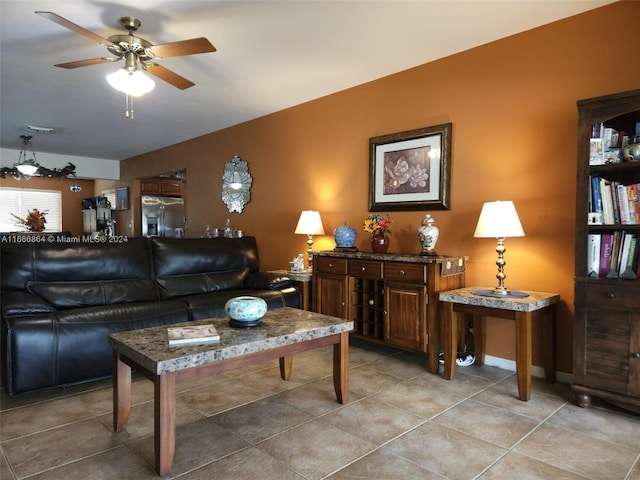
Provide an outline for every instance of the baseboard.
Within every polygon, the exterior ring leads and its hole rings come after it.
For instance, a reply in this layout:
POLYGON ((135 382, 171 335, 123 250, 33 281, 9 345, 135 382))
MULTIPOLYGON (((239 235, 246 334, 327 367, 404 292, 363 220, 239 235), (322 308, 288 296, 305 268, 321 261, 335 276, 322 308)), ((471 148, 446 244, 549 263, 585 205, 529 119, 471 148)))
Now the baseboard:
MULTIPOLYGON (((516 363, 515 361, 489 355, 485 355, 484 364, 489 366, 493 366, 514 372, 516 371, 516 363)), ((571 384, 573 380, 571 373, 556 371, 556 378, 557 382, 562 383, 571 384)), ((538 378, 544 378, 544 368, 539 366, 533 365, 532 368, 532 376, 538 378)))

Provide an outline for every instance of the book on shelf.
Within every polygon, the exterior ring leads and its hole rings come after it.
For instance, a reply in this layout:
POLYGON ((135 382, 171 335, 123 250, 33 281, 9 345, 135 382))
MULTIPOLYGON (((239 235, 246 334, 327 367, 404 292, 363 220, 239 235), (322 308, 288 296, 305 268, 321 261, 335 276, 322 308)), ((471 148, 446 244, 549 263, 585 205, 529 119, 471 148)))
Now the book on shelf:
POLYGON ((176 327, 168 327, 167 330, 169 342, 170 346, 187 344, 192 343, 199 343, 220 342, 220 336, 215 327, 211 324, 207 324, 205 325, 182 326, 176 327))
POLYGON ((615 223, 615 220, 613 210, 613 202, 611 184, 609 181, 603 178, 600 178, 600 190, 602 203, 603 217, 603 223, 606 225, 611 225, 615 223))
POLYGON ((634 234, 626 233, 623 239, 623 243, 620 257, 620 279, 637 279, 636 272, 637 265, 634 266, 634 260, 637 260, 637 236, 634 234))
POLYGON ((602 138, 590 138, 590 152, 589 165, 601 165, 605 163, 604 150, 604 142, 602 138))
POLYGON ((616 186, 616 191, 618 203, 619 215, 619 223, 624 224, 630 224, 631 222, 629 206, 627 188, 625 185, 618 183, 614 186, 616 186))
POLYGON ((613 238, 613 234, 602 234, 601 237, 600 263, 599 268, 599 277, 606 277, 609 272, 609 269, 611 261, 611 254, 613 238))
POLYGON ((600 191, 600 178, 596 176, 592 176, 591 179, 592 206, 592 212, 602 213, 603 212, 601 192, 600 191))
POLYGON ((601 234, 588 234, 588 256, 587 275, 592 278, 597 278, 599 274, 600 266, 600 258, 601 234))
POLYGON ((619 278, 619 266, 620 260, 621 242, 623 235, 623 231, 615 231, 613 235, 610 264, 609 267, 609 271, 605 278, 619 278))
POLYGON ((640 224, 640 202, 639 191, 640 189, 639 184, 631 184, 626 186, 627 196, 628 205, 629 211, 630 224, 640 224))
POLYGON ((617 145, 618 137, 618 133, 615 129, 606 127, 602 129, 602 136, 604 143, 605 148, 609 148, 613 147, 617 145))

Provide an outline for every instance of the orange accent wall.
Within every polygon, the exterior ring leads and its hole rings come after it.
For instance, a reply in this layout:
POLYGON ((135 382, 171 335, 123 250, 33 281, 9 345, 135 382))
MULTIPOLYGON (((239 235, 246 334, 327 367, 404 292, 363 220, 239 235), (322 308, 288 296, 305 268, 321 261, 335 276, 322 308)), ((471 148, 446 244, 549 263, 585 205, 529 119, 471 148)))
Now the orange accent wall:
MULTIPOLYGON (((436 251, 443 254, 468 255, 467 285, 495 286, 495 240, 473 238, 473 232, 483 201, 514 200, 527 236, 506 239, 506 285, 510 288, 561 293, 557 331, 558 370, 572 372, 572 340, 577 100, 637 88, 640 82, 640 64, 637 60, 637 21, 640 16, 640 2, 623 1, 501 40, 167 148, 123 161, 120 169, 125 180, 187 168, 189 236, 201 236, 205 224, 222 225, 228 217, 234 227, 258 238, 263 269, 285 269, 294 256, 306 250, 306 237, 292 233, 302 209, 320 210, 327 235, 315 238, 314 249, 333 249, 332 230, 346 221, 358 231, 357 246, 362 250, 371 250, 361 224, 368 213, 368 138, 449 122, 453 123, 451 210, 431 212, 441 233, 436 251), (225 164, 236 154, 248 162, 253 181, 251 200, 242 213, 229 214, 221 200, 220 181, 225 164)), ((391 251, 420 252, 416 231, 426 211, 394 213, 391 251)), ((491 318, 487 327, 487 354, 514 360, 514 323, 491 318)), ((539 335, 534 346, 534 364, 541 365, 539 335)))
MULTIPOLYGON (((28 181, 23 179, 18 181, 11 177, 8 177, 4 179, 0 178, 0 187, 23 188, 30 189, 53 190, 57 190, 61 191, 62 203, 62 230, 70 232, 74 236, 83 234, 82 199, 94 196, 94 181, 75 179, 31 177, 28 181), (80 185, 82 189, 81 192, 75 193, 70 191, 70 187, 74 183, 80 185)), ((27 212, 12 212, 23 218, 27 212)))

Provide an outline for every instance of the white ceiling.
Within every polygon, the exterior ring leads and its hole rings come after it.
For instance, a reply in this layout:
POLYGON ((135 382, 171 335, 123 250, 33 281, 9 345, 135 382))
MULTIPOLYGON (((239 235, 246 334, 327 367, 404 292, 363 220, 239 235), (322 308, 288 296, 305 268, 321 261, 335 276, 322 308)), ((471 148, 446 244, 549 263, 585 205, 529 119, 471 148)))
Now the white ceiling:
POLYGON ((86 0, 46 1, 0 0, 0 147, 18 149, 27 125, 54 127, 54 133, 34 134, 33 144, 36 151, 117 160, 158 149, 320 97, 606 4, 612 0, 306 0, 218 1, 162 0, 112 1, 86 0), (53 12, 105 38, 115 33, 127 33, 119 25, 120 16, 137 16, 143 24, 135 34, 156 44, 205 36, 216 46, 218 52, 159 60, 161 64, 196 83, 194 87, 181 91, 158 79, 154 91, 134 101, 135 119, 124 119, 124 95, 108 86, 104 77, 122 65, 118 62, 67 70, 52 66, 56 64, 110 55, 106 48, 34 13, 39 10, 53 12))

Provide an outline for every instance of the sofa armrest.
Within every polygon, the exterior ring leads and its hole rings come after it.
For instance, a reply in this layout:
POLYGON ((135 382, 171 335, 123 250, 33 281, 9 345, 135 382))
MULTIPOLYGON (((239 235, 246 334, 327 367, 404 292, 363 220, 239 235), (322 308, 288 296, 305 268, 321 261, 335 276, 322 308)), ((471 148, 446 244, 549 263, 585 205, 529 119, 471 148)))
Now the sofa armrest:
POLYGON ((244 282, 244 288, 254 290, 276 290, 292 286, 293 283, 290 277, 284 276, 280 274, 272 272, 255 272, 248 275, 244 282))
POLYGON ((11 291, 9 292, 3 292, 1 301, 2 307, 2 316, 7 317, 19 315, 42 313, 52 313, 57 311, 54 307, 45 301, 40 297, 32 293, 19 291, 11 291))

